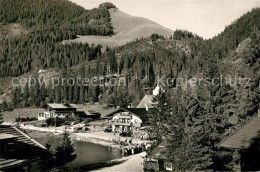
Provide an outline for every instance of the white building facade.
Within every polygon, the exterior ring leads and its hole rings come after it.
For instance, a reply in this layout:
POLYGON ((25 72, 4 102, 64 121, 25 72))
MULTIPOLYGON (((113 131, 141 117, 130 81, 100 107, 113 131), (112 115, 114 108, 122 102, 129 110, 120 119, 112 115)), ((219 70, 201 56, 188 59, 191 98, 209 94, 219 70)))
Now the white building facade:
POLYGON ((49 118, 54 117, 64 118, 68 115, 69 115, 73 112, 77 111, 77 107, 78 108, 75 104, 58 104, 52 103, 48 103, 42 107, 45 109, 43 113, 39 113, 38 116, 38 120, 45 120, 49 118))
POLYGON ((40 113, 38 115, 38 120, 40 121, 41 120, 45 120, 49 118, 53 117, 54 114, 50 112, 44 111, 46 112, 40 113))
POLYGON ((160 91, 160 89, 163 93, 164 91, 160 85, 158 84, 153 91, 153 96, 155 96, 159 95, 160 91))
POLYGON ((112 122, 112 131, 115 132, 128 132, 132 131, 132 129, 136 128, 140 128, 142 123, 142 119, 136 115, 130 112, 126 111, 124 112, 119 112, 113 115, 112 122))

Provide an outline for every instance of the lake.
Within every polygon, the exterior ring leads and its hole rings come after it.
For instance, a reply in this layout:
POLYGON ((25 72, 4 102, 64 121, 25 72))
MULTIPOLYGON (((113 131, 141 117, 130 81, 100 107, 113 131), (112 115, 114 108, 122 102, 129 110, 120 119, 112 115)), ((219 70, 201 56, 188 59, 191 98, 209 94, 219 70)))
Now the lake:
MULTIPOLYGON (((77 158, 73 161, 65 165, 73 169, 77 168, 81 166, 85 166, 91 164, 98 163, 104 161, 108 161, 120 158, 122 157, 122 153, 120 149, 113 148, 106 146, 101 145, 88 142, 73 140, 73 142, 76 148, 76 152, 77 158)), ((54 151, 56 146, 60 143, 62 137, 51 134, 40 134, 36 136, 31 136, 37 141, 43 145, 45 145, 46 140, 50 140, 52 145, 52 150, 54 151)))

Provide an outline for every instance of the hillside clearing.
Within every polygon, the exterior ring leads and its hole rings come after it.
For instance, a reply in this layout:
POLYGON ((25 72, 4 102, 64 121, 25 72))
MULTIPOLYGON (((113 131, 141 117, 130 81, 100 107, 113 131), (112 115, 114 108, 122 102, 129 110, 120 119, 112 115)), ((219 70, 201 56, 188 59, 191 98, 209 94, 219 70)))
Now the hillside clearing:
POLYGON ((62 42, 64 43, 68 43, 75 42, 80 43, 99 44, 103 46, 103 48, 107 46, 110 47, 114 47, 118 46, 123 45, 136 39, 138 39, 142 37, 147 37, 155 33, 168 37, 172 34, 173 31, 162 26, 150 20, 143 18, 139 17, 135 17, 122 12, 120 10, 116 9, 109 9, 109 13, 110 11, 112 25, 116 34, 117 35, 109 36, 82 36, 78 35, 78 38, 71 40, 66 40, 62 42))

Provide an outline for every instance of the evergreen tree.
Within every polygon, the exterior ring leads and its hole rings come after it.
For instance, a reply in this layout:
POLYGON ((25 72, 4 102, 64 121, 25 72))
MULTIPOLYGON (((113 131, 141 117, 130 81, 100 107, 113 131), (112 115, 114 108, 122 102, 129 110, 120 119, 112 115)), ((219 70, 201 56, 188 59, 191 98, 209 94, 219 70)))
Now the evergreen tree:
POLYGON ((44 171, 50 171, 54 166, 54 161, 53 154, 51 150, 51 144, 50 140, 47 140, 45 143, 45 147, 47 150, 46 152, 45 150, 39 162, 37 162, 37 164, 43 172, 44 171))
POLYGON ((153 125, 154 129, 153 130, 155 138, 158 142, 158 143, 162 141, 166 137, 168 130, 168 125, 166 121, 167 121, 170 113, 170 109, 168 105, 167 98, 165 93, 160 87, 159 93, 154 99, 153 101, 155 102, 155 110, 153 113, 153 125))
POLYGON ((39 94, 40 92, 39 97, 40 104, 39 104, 41 108, 46 102, 45 101, 45 100, 47 96, 47 91, 45 85, 45 84, 41 78, 42 87, 41 85, 39 92, 40 90, 39 94))
POLYGON ((8 110, 8 105, 6 101, 4 100, 2 104, 2 110, 4 111, 8 110))
POLYGON ((4 121, 2 111, 1 105, 0 107, 0 123, 1 125, 4 121))
POLYGON ((15 87, 15 88, 12 95, 12 106, 13 108, 17 108, 19 106, 21 95, 21 87, 17 86, 19 87, 15 87))
POLYGON ((24 88, 23 98, 24 100, 24 106, 25 104, 24 108, 25 107, 29 106, 29 102, 30 92, 28 82, 27 82, 24 88))
POLYGON ((8 30, 10 23, 16 23, 20 25, 22 29, 21 30, 31 29, 31 31, 15 37, 6 37, 6 32, 4 31, 3 38, 1 42, 1 52, 0 56, 5 58, 0 59, 0 76, 18 76, 28 72, 43 68, 51 68, 56 67, 61 68, 69 67, 80 64, 86 60, 93 60, 100 55, 102 46, 89 46, 88 44, 74 43, 64 45, 59 43, 64 40, 76 38, 76 35, 113 35, 113 29, 110 20, 110 15, 106 5, 102 5, 98 8, 91 10, 87 10, 67 0, 59 0, 61 1, 51 0, 46 1, 38 0, 23 0, 25 1, 16 0, 8 1, 0 0, 0 16, 1 30, 8 30), (70 13, 65 12, 70 10, 70 13))
POLYGON ((62 139, 60 145, 56 147, 56 151, 54 155, 55 156, 55 160, 56 166, 63 166, 67 163, 71 162, 72 161, 76 158, 75 149, 74 145, 70 137, 69 138, 69 133, 66 132, 62 134, 62 139))
POLYGON ((27 82, 24 88, 24 94, 23 92, 24 98, 24 99, 28 99, 30 97, 29 88, 28 82, 27 82))

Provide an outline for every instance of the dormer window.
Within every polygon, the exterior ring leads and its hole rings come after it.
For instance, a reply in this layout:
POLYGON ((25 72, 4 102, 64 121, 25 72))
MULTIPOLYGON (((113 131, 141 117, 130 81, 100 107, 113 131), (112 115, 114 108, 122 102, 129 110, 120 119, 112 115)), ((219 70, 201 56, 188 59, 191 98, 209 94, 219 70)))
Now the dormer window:
POLYGON ((8 142, 10 143, 6 143, 5 146, 5 151, 6 153, 11 152, 15 151, 14 150, 14 142, 8 142))
POLYGON ((1 133, 0 136, 0 146, 1 144, 0 153, 1 154, 0 157, 4 157, 4 156, 8 155, 8 153, 14 152, 14 147, 15 139, 18 137, 11 134, 9 134, 1 133))

